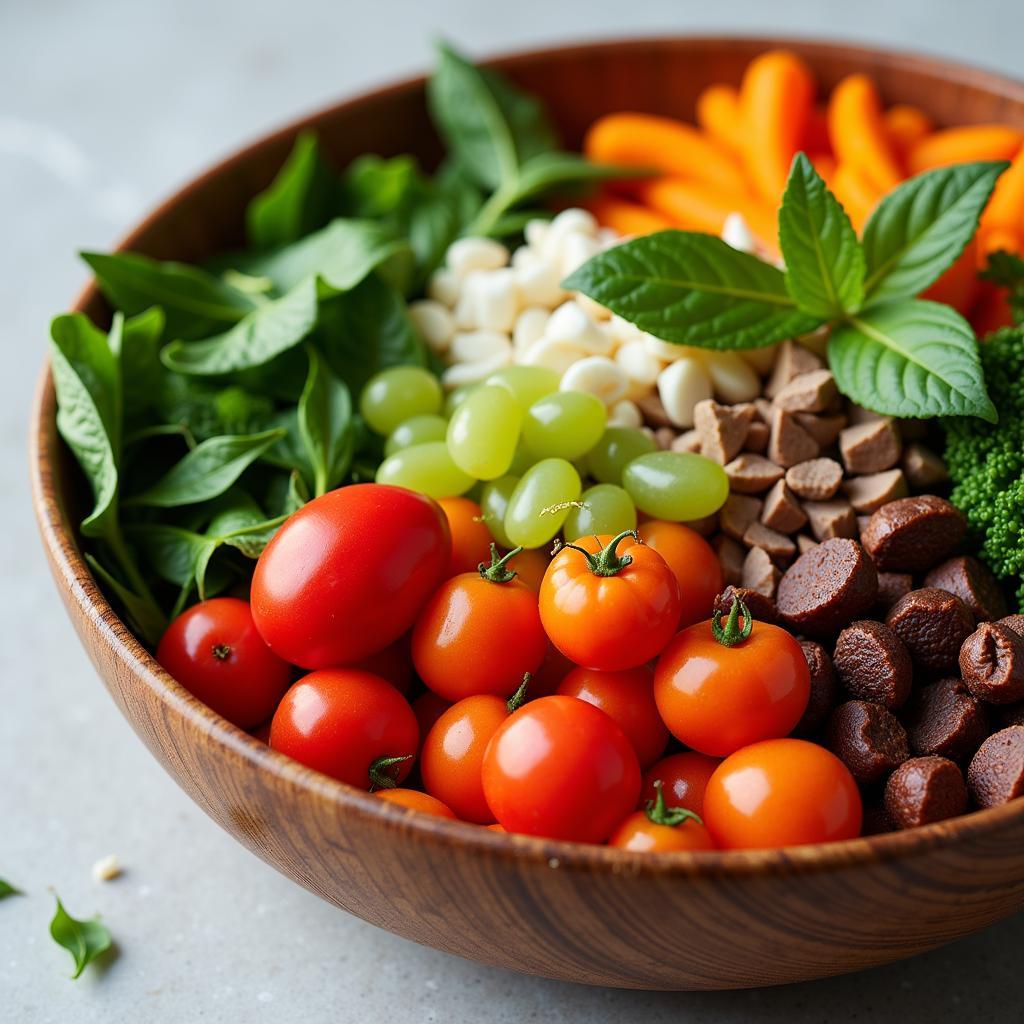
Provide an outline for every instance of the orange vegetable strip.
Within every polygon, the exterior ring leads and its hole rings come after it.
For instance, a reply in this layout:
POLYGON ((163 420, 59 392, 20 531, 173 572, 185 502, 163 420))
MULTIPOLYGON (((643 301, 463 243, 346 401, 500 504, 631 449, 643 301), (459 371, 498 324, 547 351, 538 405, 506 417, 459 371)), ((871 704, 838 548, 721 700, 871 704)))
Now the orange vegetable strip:
POLYGON ((1016 156, 1024 140, 1024 133, 1009 126, 996 124, 955 127, 935 132, 912 147, 908 156, 908 165, 911 175, 952 164, 975 161, 1011 159, 1016 156))
POLYGON ((602 226, 608 227, 625 236, 643 235, 673 227, 672 221, 646 207, 615 196, 603 195, 592 199, 584 204, 602 226))
POLYGON ((1004 251, 1019 255, 1021 248, 1021 233, 1009 227, 996 226, 985 230, 980 230, 977 236, 977 265, 983 267, 987 264, 989 255, 998 251, 1004 251))
POLYGON ((885 111, 883 115, 884 128, 894 151, 904 163, 911 148, 934 130, 934 125, 928 115, 918 108, 907 104, 896 104, 885 111))
POLYGON ((739 92, 734 87, 723 84, 713 84, 705 89, 698 98, 696 104, 696 119, 699 126, 713 139, 731 151, 737 153, 742 151, 744 134, 739 92))
POLYGON ((774 208, 780 203, 793 159, 811 114, 816 88, 812 74, 804 62, 788 51, 776 50, 762 54, 752 60, 744 74, 740 92, 744 130, 744 158, 748 174, 758 194, 774 208))
POLYGON ((997 227, 1011 228, 1024 227, 1024 144, 1016 154, 1010 167, 1000 176, 988 205, 981 218, 981 228, 985 231, 997 227))
POLYGON ((865 74, 852 74, 843 79, 832 92, 828 107, 828 123, 834 151, 840 164, 855 168, 878 192, 885 193, 896 187, 904 177, 884 127, 879 97, 873 81, 865 74))
POLYGON ((623 112, 606 115, 593 123, 585 136, 583 149, 586 156, 597 162, 652 168, 665 173, 718 184, 723 187, 743 190, 746 181, 737 162, 727 149, 689 125, 671 118, 638 113, 623 112))
POLYGON ((817 172, 823 179, 830 188, 837 166, 837 162, 834 156, 829 153, 815 153, 809 157, 812 164, 817 172))
POLYGON ((815 105, 810 112, 803 136, 799 143, 798 148, 808 154, 815 153, 820 153, 824 155, 833 155, 828 126, 827 113, 824 107, 815 105))
POLYGON ((839 163, 832 178, 832 190, 846 211, 855 229, 860 233, 881 197, 881 193, 861 172, 859 168, 847 163, 839 163))
POLYGON ((922 298, 952 306, 966 316, 970 312, 978 297, 977 256, 975 242, 972 240, 954 263, 922 294, 922 298))

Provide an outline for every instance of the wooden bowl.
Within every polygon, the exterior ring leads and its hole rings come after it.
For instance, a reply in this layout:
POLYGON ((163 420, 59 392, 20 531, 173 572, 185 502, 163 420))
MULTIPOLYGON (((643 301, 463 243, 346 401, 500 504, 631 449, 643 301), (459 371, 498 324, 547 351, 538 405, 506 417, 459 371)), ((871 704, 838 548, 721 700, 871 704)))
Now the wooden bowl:
MULTIPOLYGON (((30 457, 35 509, 51 567, 76 629, 115 702, 162 765, 207 813, 266 862, 335 905, 405 937, 475 960, 548 977, 600 985, 660 989, 711 989, 795 982, 875 966, 946 943, 1008 915, 1024 905, 1024 801, 911 831, 835 844, 770 851, 645 856, 599 847, 505 835, 404 810, 305 769, 215 715, 165 673, 112 610, 82 559, 76 532, 81 482, 56 433, 54 391, 44 370, 33 416, 30 457)), ((1024 84, 945 62, 871 49, 772 39, 682 38, 588 45, 523 54, 494 64, 545 99, 571 146, 596 116, 619 108, 691 116, 698 91, 712 81, 737 82, 749 59, 764 48, 785 45, 802 54, 827 89, 850 71, 868 71, 888 101, 916 103, 941 123, 1000 121, 1024 126, 1024 84)), ((430 162, 439 151, 425 112, 421 78, 343 103, 276 132, 200 177, 153 213, 120 246, 159 257, 195 260, 240 242, 246 200, 270 181, 299 129, 314 128, 339 166, 365 151, 388 155, 411 151, 430 162)), ((102 323, 110 315, 95 289, 89 287, 74 306, 102 323)))

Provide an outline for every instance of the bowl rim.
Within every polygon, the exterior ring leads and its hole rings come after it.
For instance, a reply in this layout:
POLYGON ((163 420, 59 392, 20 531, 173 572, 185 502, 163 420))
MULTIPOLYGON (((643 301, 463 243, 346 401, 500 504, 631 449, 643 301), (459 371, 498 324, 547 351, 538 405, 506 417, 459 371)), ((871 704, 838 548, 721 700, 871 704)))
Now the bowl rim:
MULTIPOLYGON (((418 813, 306 768, 216 714, 169 675, 128 628, 103 595, 82 556, 75 532, 59 500, 52 458, 60 443, 56 428, 56 402, 48 358, 44 358, 33 400, 29 430, 29 463, 32 497, 37 524, 55 576, 99 639, 166 710, 256 771, 264 771, 361 821, 402 830, 408 838, 548 868, 600 871, 658 878, 717 878, 818 872, 908 858, 967 839, 977 839, 1024 819, 1024 799, 917 828, 827 843, 772 849, 635 853, 605 846, 495 832, 479 825, 418 813)), ((592 56, 597 51, 642 51, 656 45, 763 47, 788 47, 826 57, 849 54, 896 67, 908 67, 996 91, 1024 104, 1024 81, 942 57, 855 43, 843 43, 815 38, 717 34, 640 36, 620 41, 607 39, 518 50, 483 59, 480 63, 506 71, 554 57, 592 56)), ((267 132, 206 167, 161 202, 121 238, 113 251, 127 250, 190 195, 269 145, 287 141, 301 131, 359 106, 423 87, 425 75, 412 75, 320 107, 267 132)), ((94 279, 81 289, 71 309, 82 312, 98 295, 94 279)))

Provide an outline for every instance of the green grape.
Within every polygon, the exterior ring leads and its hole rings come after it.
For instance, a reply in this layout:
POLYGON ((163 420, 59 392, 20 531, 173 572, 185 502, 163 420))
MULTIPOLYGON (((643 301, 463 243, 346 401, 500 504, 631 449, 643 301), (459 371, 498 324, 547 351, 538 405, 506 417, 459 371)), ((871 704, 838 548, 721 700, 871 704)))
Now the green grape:
POLYGON ((508 471, 511 475, 521 476, 528 469, 538 461, 531 451, 529 450, 520 436, 511 464, 508 471))
POLYGON ((639 510, 658 519, 673 521, 687 521, 699 519, 714 513, 724 504, 729 492, 728 478, 720 465, 701 455, 668 451, 659 451, 640 456, 629 463, 623 473, 623 485, 639 510))
POLYGON ((582 505, 571 509, 564 523, 563 532, 566 541, 573 541, 583 536, 606 534, 614 536, 637 527, 636 509, 628 493, 621 487, 611 484, 600 483, 584 491, 580 500, 582 505))
POLYGON ((476 384, 464 385, 456 388, 447 395, 444 402, 444 408, 443 413, 449 420, 455 411, 476 388, 476 384))
POLYGON ((477 479, 494 479, 507 473, 512 462, 519 437, 522 415, 516 399, 504 388, 485 385, 476 389, 455 409, 447 429, 447 445, 453 460, 462 470, 477 479))
POLYGON ((426 369, 412 366, 396 366, 381 371, 372 377, 364 387, 359 400, 360 411, 367 424, 377 433, 384 436, 390 435, 401 423, 413 416, 440 413, 444 397, 438 379, 426 369))
POLYGON ((404 487, 436 499, 463 494, 471 488, 475 482, 474 478, 463 472, 452 460, 445 441, 432 441, 401 449, 385 459, 377 469, 376 482, 404 487))
POLYGON ((519 481, 509 500, 504 521, 505 532, 513 546, 536 548, 551 540, 560 530, 571 508, 570 504, 580 498, 581 482, 579 475, 570 462, 559 458, 547 458, 537 463, 527 471, 519 481))
POLYGON ((559 386, 559 375, 552 370, 544 367, 524 365, 513 365, 497 370, 484 380, 484 385, 496 385, 509 391, 517 400, 523 413, 527 412, 532 404, 539 399, 557 391, 559 386))
POLYGON ((599 441, 605 428, 606 412, 604 405, 596 396, 585 392, 561 391, 538 399, 529 408, 523 422, 523 438, 530 451, 538 458, 559 458, 570 461, 584 455, 599 441))
POLYGON ((590 475, 602 483, 621 485, 623 471, 628 463, 639 456, 657 451, 657 444, 646 432, 638 428, 613 426, 606 429, 600 439, 587 456, 587 465, 590 475))
POLYGON ((495 540, 503 547, 510 549, 515 546, 508 537, 504 528, 504 521, 510 498, 519 481, 519 476, 510 474, 485 483, 479 498, 483 519, 495 540))
POLYGON ((394 429, 387 439, 384 449, 385 455, 390 455, 402 449, 418 444, 446 439, 447 422, 442 416, 434 414, 425 414, 411 417, 405 420, 394 429))

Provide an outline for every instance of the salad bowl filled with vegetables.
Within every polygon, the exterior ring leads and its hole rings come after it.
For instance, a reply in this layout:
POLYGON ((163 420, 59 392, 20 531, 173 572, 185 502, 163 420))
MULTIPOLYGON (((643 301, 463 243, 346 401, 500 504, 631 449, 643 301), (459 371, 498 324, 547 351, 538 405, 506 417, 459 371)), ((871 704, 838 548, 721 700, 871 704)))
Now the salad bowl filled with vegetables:
POLYGON ((885 963, 960 937, 1024 906, 1024 619, 1021 614, 1024 329, 1024 85, 937 61, 825 44, 726 39, 664 39, 527 53, 478 68, 444 46, 433 74, 341 104, 270 136, 207 173, 151 215, 113 254, 83 253, 96 278, 70 313, 56 317, 34 417, 31 460, 37 516, 52 568, 76 628, 115 701, 160 762, 204 810, 264 860, 336 905, 409 938, 490 964, 584 983, 672 989, 739 987, 804 980, 885 963))

